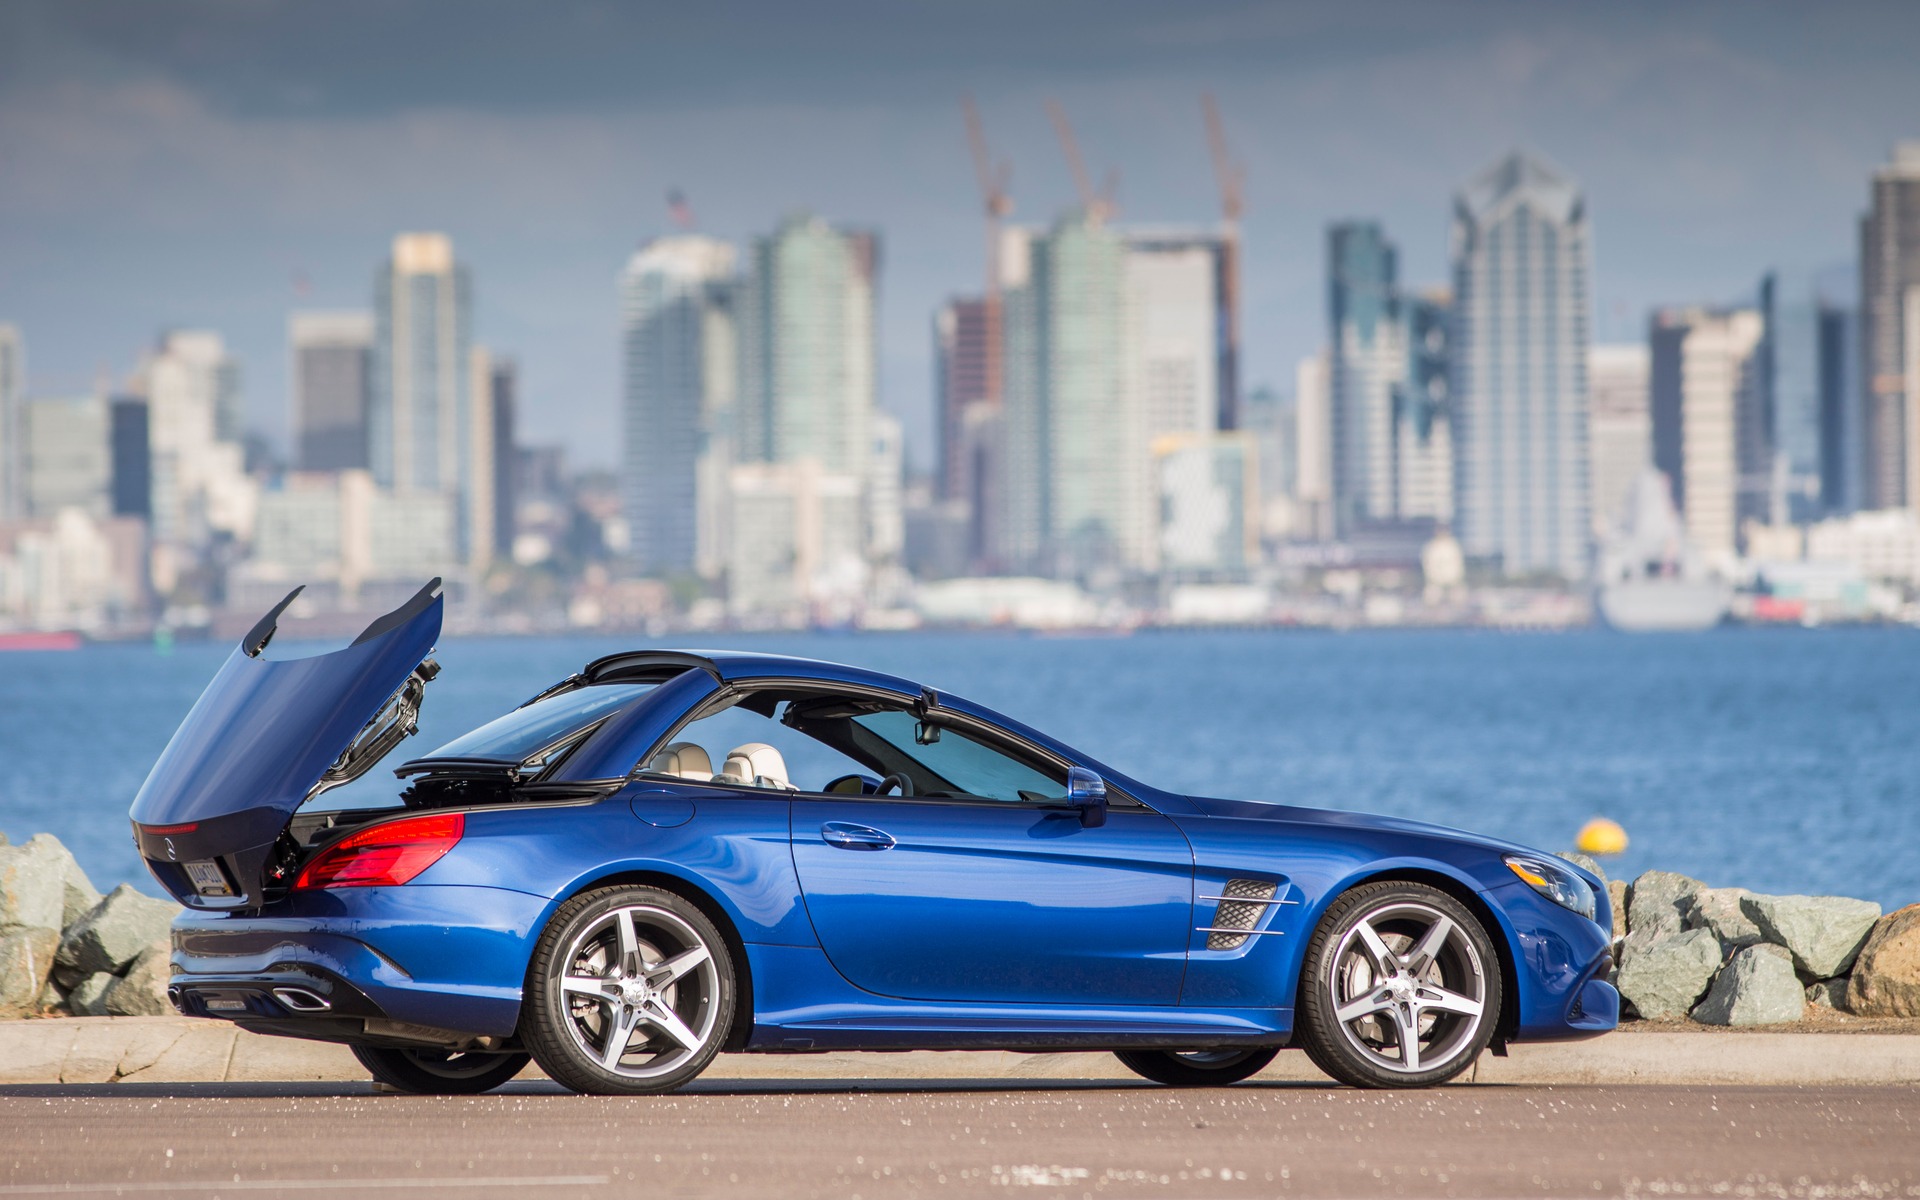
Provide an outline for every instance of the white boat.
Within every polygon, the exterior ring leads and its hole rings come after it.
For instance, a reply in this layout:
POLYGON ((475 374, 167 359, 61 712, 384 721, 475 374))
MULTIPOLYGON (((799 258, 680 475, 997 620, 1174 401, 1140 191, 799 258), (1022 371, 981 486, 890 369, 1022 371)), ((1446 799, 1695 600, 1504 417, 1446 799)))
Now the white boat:
POLYGON ((1619 536, 1608 539, 1602 547, 1597 602, 1599 613, 1610 626, 1628 632, 1689 631, 1711 628, 1725 618, 1733 597, 1730 583, 1710 572, 1686 538, 1664 474, 1649 468, 1635 482, 1619 536))

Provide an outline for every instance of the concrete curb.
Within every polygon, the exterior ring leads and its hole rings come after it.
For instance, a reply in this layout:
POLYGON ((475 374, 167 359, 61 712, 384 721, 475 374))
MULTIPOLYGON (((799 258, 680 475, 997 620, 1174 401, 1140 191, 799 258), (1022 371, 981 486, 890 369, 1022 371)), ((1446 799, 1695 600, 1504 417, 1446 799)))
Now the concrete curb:
MULTIPOLYGON (((1583 1042, 1516 1046, 1506 1059, 1485 1055, 1465 1079, 1493 1084, 1911 1084, 1920 1082, 1920 1036, 1893 1034, 1747 1033, 1635 1033, 1583 1042)), ((0 1085, 53 1084, 366 1081, 367 1075, 344 1046, 247 1034, 224 1022, 174 1017, 113 1017, 0 1021, 0 1085)), ((909 1052, 883 1054, 727 1055, 702 1077, 714 1080, 1090 1080, 1139 1081, 1106 1053, 909 1052)), ((1271 1081, 1327 1082, 1302 1053, 1284 1053, 1258 1078, 1271 1081)))

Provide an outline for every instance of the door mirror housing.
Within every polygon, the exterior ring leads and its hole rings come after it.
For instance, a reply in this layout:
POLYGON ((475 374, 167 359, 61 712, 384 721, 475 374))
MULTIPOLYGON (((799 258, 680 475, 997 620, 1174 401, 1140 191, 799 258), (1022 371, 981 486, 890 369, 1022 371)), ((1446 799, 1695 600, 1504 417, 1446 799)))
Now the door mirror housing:
POLYGON ((1082 827, 1097 827, 1105 824, 1107 819, 1107 788, 1104 780, 1096 771, 1077 766, 1069 769, 1066 790, 1066 802, 1080 813, 1082 827))

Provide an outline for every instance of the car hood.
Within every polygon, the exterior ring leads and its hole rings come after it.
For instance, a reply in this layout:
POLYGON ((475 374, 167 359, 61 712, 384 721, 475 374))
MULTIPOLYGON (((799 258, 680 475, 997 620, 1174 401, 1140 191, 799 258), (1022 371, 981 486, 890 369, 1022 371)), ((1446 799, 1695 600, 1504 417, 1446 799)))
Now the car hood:
POLYGON ((363 770, 412 730, 415 709, 399 703, 405 690, 414 704, 431 669, 423 666, 442 629, 443 603, 437 578, 401 607, 373 622, 350 646, 335 652, 299 659, 269 660, 261 654, 297 589, 261 620, 227 659, 175 733, 133 801, 130 813, 137 842, 157 880, 181 902, 198 907, 238 907, 259 904, 269 853, 296 810, 324 784, 363 770), (182 864, 218 860, 232 894, 222 897, 194 884, 182 864))
POLYGON ((1222 799, 1192 796, 1186 799, 1207 816, 1394 833, 1460 845, 1472 845, 1497 853, 1513 853, 1541 856, 1547 852, 1515 842, 1435 824, 1382 815, 1301 807, 1267 802, 1222 799))

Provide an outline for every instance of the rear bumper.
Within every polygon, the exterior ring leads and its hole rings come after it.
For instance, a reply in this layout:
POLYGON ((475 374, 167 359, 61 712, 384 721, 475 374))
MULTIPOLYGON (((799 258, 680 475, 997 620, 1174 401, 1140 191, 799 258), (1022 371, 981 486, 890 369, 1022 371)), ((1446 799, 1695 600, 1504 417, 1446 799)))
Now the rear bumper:
POLYGON ((435 1030, 480 1037, 509 1037, 517 1026, 524 976, 532 944, 551 900, 499 888, 407 885, 298 894, 258 914, 187 912, 174 921, 171 993, 183 1014, 231 1020, 263 1031, 338 1040, 414 1026, 423 1041, 435 1030))

